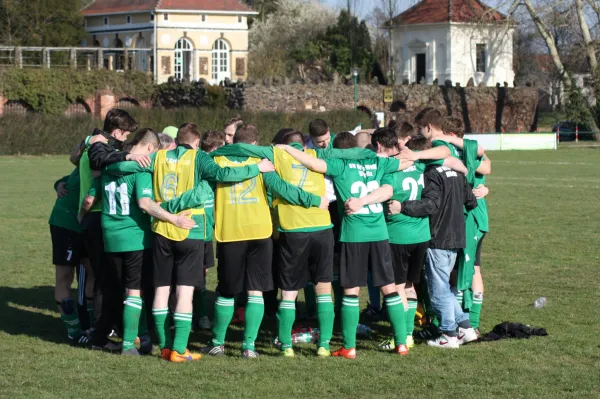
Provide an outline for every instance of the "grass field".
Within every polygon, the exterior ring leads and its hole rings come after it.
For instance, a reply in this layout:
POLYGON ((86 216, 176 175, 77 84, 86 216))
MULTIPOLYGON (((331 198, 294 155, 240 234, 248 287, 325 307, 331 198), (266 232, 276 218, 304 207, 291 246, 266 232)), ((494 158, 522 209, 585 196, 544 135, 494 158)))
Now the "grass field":
MULTIPOLYGON (((82 398, 101 397, 263 397, 341 397, 345 398, 406 397, 525 397, 529 398, 600 397, 599 293, 600 271, 600 148, 563 148, 557 151, 492 152, 493 174, 489 179, 489 203, 492 230, 483 247, 483 270, 486 287, 481 329, 487 331, 500 322, 510 320, 547 328, 549 337, 469 345, 453 352, 418 346, 405 358, 375 351, 376 343, 388 333, 383 325, 377 329, 373 340, 359 341, 359 357, 354 361, 342 359, 317 359, 310 345, 300 346, 295 359, 281 359, 269 340, 274 336, 267 328, 261 332, 258 348, 263 356, 257 361, 244 361, 239 356, 239 330, 230 330, 229 357, 204 359, 194 364, 175 365, 153 358, 129 358, 72 348, 65 343, 63 330, 53 299, 53 271, 47 219, 54 202, 53 181, 71 170, 66 157, 4 157, 0 159, 0 395, 7 398, 30 397, 82 398), (539 295, 548 297, 548 307, 534 310, 530 305, 539 295)), ((192 334, 191 349, 200 348, 208 335, 192 334)), ((337 335, 333 347, 338 347, 341 338, 337 335)), ((214 274, 212 270, 210 287, 214 287, 214 274)))

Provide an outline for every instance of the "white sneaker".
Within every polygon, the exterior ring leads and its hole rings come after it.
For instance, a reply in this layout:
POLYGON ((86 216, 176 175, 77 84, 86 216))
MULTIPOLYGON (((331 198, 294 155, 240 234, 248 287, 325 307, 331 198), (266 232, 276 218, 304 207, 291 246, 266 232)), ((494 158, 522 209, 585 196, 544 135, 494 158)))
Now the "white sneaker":
POLYGON ((458 338, 458 342, 461 346, 462 345, 475 341, 478 339, 476 331, 472 328, 470 328, 464 329, 459 327, 458 338))
POLYGON ((442 348, 457 349, 459 348, 458 338, 446 335, 447 334, 443 334, 435 339, 427 341, 427 345, 430 346, 442 348))

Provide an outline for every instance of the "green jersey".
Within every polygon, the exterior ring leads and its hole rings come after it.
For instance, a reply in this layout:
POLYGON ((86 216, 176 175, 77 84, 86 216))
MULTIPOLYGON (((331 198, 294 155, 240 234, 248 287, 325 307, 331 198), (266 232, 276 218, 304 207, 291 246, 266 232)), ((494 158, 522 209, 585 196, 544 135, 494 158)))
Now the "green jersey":
POLYGON ((51 213, 49 220, 49 224, 58 227, 77 232, 81 232, 81 228, 77 219, 77 216, 80 202, 78 202, 80 197, 80 173, 78 168, 75 168, 71 174, 56 183, 65 182, 66 184, 67 195, 57 199, 51 213))
POLYGON ((102 226, 105 250, 107 252, 123 252, 136 251, 151 248, 153 235, 151 227, 151 218, 139 208, 138 201, 142 198, 153 198, 152 174, 145 172, 117 177, 109 174, 103 174, 101 180, 101 195, 105 198, 102 202, 102 226))
POLYGON ((204 205, 206 225, 206 236, 205 241, 212 241, 215 222, 214 213, 214 197, 215 184, 208 181, 203 180, 201 184, 203 185, 202 191, 206 196, 206 200, 204 201, 204 205))
MULTIPOLYGON (((472 211, 478 226, 478 229, 483 232, 489 232, 489 222, 488 209, 486 199, 485 197, 478 199, 478 207, 472 210, 472 211)), ((474 188, 480 185, 485 185, 486 181, 485 175, 482 175, 475 173, 474 188)))
MULTIPOLYGON (((386 221, 391 244, 415 244, 429 241, 431 237, 428 217, 413 217, 402 214, 388 215, 387 208, 387 204, 385 207, 386 221)), ((421 194, 424 187, 424 173, 426 166, 425 164, 418 162, 412 166, 402 171, 392 173, 394 193, 391 199, 400 202, 417 200, 421 200, 421 194)))
MULTIPOLYGON (((93 179, 94 179, 92 171, 89 164, 89 159, 88 152, 89 151, 85 150, 82 155, 80 159, 79 170, 80 176, 80 180, 79 203, 78 210, 81 210, 81 205, 84 199, 91 187, 93 179)), ((88 212, 101 212, 101 204, 98 200, 92 207, 88 212)))
POLYGON ((445 141, 441 140, 435 140, 431 143, 433 148, 440 146, 446 146, 450 151, 450 155, 456 158, 462 159, 460 154, 457 148, 453 145, 445 141))
MULTIPOLYGON (((398 171, 400 163, 397 159, 377 157, 372 159, 358 160, 349 160, 331 159, 325 160, 327 167, 327 175, 331 176, 338 196, 338 203, 342 206, 349 198, 361 198, 376 190, 382 185, 385 175, 398 171)), ((380 202, 364 207, 353 215, 343 215, 341 229, 341 242, 372 242, 385 240, 389 238, 383 212, 383 206, 380 202)))

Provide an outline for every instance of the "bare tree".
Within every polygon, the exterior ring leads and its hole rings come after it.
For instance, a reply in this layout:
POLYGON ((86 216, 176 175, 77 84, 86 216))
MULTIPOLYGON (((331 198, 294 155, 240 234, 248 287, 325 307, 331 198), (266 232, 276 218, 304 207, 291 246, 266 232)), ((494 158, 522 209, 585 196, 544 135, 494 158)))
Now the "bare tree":
POLYGON ((400 0, 380 0, 381 4, 381 9, 386 18, 386 22, 385 26, 388 32, 389 40, 389 72, 390 84, 391 86, 395 85, 396 78, 395 67, 395 55, 394 32, 394 18, 399 14, 400 8, 400 0))

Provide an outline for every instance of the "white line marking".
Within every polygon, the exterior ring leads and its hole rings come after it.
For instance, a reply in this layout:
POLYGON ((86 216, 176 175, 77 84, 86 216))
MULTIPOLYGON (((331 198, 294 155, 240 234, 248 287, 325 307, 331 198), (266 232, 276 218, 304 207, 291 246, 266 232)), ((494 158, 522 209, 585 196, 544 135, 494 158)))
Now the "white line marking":
POLYGON ((562 162, 555 162, 533 161, 518 161, 498 160, 494 160, 493 163, 500 163, 523 164, 528 164, 551 165, 567 165, 590 166, 600 166, 600 164, 590 163, 584 163, 562 162))

